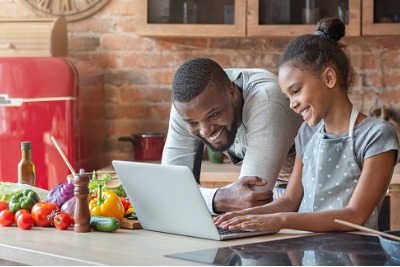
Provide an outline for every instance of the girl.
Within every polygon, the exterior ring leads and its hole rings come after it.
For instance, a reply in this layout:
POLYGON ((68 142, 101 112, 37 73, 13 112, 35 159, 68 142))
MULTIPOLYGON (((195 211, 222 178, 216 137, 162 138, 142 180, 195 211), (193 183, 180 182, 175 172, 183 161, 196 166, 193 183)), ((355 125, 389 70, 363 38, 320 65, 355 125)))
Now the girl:
POLYGON ((396 163, 399 159, 397 134, 393 124, 374 117, 368 117, 355 109, 347 95, 354 81, 354 74, 349 57, 339 41, 345 34, 345 26, 338 18, 326 18, 317 23, 317 32, 313 35, 308 34, 297 37, 288 44, 280 60, 279 75, 279 82, 282 91, 290 100, 291 109, 303 116, 304 122, 300 129, 296 138, 296 158, 294 168, 283 198, 266 205, 228 213, 215 218, 215 225, 231 230, 246 229, 267 230, 279 230, 285 228, 317 232, 334 231, 347 231, 352 229, 334 222, 335 218, 377 229, 379 211, 396 163))

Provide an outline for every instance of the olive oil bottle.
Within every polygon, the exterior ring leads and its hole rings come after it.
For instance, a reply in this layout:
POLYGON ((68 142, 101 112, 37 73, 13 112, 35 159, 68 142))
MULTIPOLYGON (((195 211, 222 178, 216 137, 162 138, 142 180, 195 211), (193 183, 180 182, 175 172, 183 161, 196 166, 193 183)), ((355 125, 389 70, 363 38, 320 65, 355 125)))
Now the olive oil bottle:
POLYGON ((32 143, 30 142, 21 142, 21 147, 22 155, 21 160, 18 165, 18 182, 24 184, 35 186, 36 182, 35 166, 32 160, 31 154, 32 148, 32 143))

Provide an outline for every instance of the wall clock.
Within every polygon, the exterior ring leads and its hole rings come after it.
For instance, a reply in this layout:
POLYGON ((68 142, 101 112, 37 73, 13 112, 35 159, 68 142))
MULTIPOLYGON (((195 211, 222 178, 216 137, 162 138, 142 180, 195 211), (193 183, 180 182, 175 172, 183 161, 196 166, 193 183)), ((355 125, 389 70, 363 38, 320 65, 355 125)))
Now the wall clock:
POLYGON ((93 14, 99 10, 111 0, 22 0, 21 2, 25 4, 29 8, 35 12, 57 17, 62 16, 68 21, 74 21, 82 19, 87 17, 93 14))

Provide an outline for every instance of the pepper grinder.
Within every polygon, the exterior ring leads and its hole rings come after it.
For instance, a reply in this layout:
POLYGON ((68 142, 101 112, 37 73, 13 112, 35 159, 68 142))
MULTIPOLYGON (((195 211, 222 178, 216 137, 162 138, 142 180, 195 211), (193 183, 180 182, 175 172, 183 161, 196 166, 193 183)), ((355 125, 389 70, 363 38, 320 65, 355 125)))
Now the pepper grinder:
POLYGON ((91 215, 89 210, 88 199, 89 190, 88 185, 90 180, 89 175, 85 174, 80 174, 74 177, 74 183, 75 186, 74 191, 74 195, 76 198, 74 217, 75 222, 74 227, 75 232, 91 232, 90 219, 91 215))

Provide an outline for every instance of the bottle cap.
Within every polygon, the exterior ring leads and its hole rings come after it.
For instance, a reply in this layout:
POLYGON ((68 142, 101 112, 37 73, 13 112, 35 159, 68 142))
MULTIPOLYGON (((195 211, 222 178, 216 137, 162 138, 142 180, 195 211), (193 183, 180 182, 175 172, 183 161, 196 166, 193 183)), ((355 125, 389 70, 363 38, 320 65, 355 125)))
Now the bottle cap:
POLYGON ((31 150, 32 146, 31 142, 29 141, 25 141, 27 142, 21 142, 21 150, 31 150))

